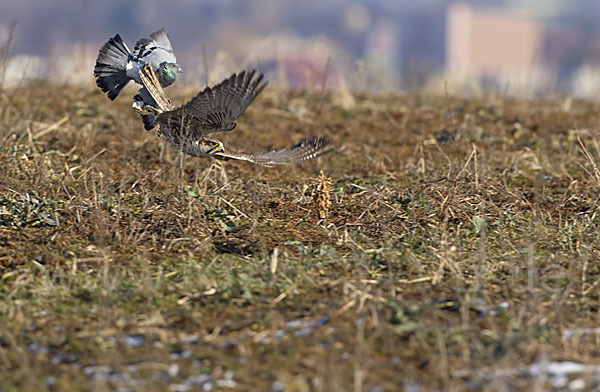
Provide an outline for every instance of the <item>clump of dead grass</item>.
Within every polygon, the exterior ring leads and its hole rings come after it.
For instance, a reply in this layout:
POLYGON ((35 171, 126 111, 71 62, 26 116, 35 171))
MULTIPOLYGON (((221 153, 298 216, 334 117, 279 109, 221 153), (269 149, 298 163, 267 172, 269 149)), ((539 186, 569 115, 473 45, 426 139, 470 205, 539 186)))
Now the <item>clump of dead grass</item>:
POLYGON ((321 169, 319 176, 313 180, 312 188, 311 193, 312 205, 312 209, 318 218, 319 219, 325 219, 329 216, 329 212, 331 205, 330 191, 330 187, 333 181, 329 178, 325 176, 324 172, 321 169))

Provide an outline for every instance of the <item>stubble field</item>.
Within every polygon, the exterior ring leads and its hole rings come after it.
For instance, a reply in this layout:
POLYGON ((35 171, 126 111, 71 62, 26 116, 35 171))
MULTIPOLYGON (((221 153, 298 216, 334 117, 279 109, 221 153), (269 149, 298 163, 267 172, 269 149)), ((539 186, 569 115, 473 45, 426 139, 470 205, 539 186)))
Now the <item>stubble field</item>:
MULTIPOLYGON (((235 131, 221 138, 226 147, 250 153, 282 148, 311 134, 329 134, 335 142, 335 151, 314 161, 291 167, 265 168, 241 162, 221 162, 184 156, 143 127, 125 94, 113 103, 91 86, 85 89, 63 88, 40 82, 18 89, 0 91, 0 391, 78 390, 133 391, 237 390, 286 391, 577 390, 600 388, 600 278, 599 249, 600 105, 556 96, 524 101, 494 96, 470 98, 413 94, 393 96, 265 90, 241 118, 235 131), (553 371, 569 364, 574 372, 553 371)), ((192 89, 174 98, 179 103, 193 94, 192 89)))

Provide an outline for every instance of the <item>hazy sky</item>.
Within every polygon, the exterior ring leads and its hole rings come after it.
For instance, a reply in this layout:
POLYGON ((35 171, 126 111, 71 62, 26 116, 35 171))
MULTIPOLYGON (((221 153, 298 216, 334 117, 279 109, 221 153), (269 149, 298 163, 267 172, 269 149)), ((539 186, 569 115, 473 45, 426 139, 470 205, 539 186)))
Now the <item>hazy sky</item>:
MULTIPOLYGON (((5 31, 12 21, 16 21, 15 48, 17 52, 44 55, 55 46, 65 42, 84 41, 94 45, 100 45, 109 37, 118 32, 132 41, 161 27, 165 27, 174 42, 210 45, 222 32, 220 28, 228 25, 232 28, 245 28, 262 35, 275 34, 282 31, 292 31, 300 35, 340 34, 339 28, 343 23, 345 9, 357 4, 362 5, 369 9, 371 23, 381 16, 401 18, 408 10, 412 9, 443 6, 447 0, 380 0, 360 1, 338 0, 305 0, 301 1, 281 0, 173 0, 166 1, 152 0, 50 0, 26 1, 0 0, 0 28, 5 31)), ((349 39, 357 37, 343 37, 349 39)))
MULTIPOLYGON (((204 53, 213 60, 218 51, 232 53, 239 58, 249 53, 263 37, 295 37, 306 42, 316 42, 322 39, 330 48, 334 48, 333 60, 341 59, 345 66, 352 67, 356 65, 354 59, 383 59, 392 55, 387 61, 403 74, 405 79, 418 80, 443 68, 445 60, 445 7, 456 0, 170 0, 19 0, 0 0, 0 49, 5 43, 10 24, 16 21, 12 49, 12 54, 29 54, 54 57, 58 54, 73 53, 73 43, 85 42, 90 53, 94 53, 106 40, 119 32, 130 47, 139 39, 162 27, 168 31, 180 64, 189 70, 190 65, 197 66, 204 53)), ((600 0, 470 0, 481 7, 491 7, 526 13, 544 20, 551 27, 561 23, 586 33, 571 33, 581 44, 566 40, 574 48, 581 48, 579 56, 571 56, 575 65, 564 67, 570 72, 580 66, 590 53, 589 46, 600 41, 593 38, 600 35, 600 0)), ((556 34, 563 34, 559 28, 556 34)))
MULTIPOLYGON (((411 21, 415 14, 440 12, 451 0, 305 0, 301 1, 281 0, 106 0, 99 1, 84 0, 0 0, 0 39, 12 22, 17 22, 14 40, 15 52, 43 55, 64 43, 83 41, 98 47, 109 37, 119 31, 129 43, 161 27, 165 27, 174 42, 179 42, 187 48, 191 45, 210 45, 217 39, 222 46, 220 38, 225 28, 248 30, 261 35, 277 34, 282 31, 291 31, 302 36, 322 34, 346 41, 361 40, 360 36, 343 33, 345 12, 354 5, 360 5, 369 11, 369 23, 374 24, 381 18, 391 18, 401 27, 411 21)), ((509 7, 544 16, 566 16, 580 8, 580 14, 600 24, 600 0, 472 0, 471 2, 483 6, 509 7)))

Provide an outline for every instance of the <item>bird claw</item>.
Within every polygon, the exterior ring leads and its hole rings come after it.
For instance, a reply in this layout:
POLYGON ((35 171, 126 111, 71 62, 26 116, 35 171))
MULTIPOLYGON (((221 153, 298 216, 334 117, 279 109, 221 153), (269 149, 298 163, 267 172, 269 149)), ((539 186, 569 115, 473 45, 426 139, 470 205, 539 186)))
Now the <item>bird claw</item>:
POLYGON ((134 111, 142 116, 152 115, 155 114, 148 110, 139 108, 134 108, 134 111))
POLYGON ((160 114, 162 111, 150 105, 146 105, 143 101, 134 101, 132 107, 133 110, 137 113, 143 116, 160 114))
POLYGON ((134 101, 132 107, 133 110, 137 113, 143 116, 145 115, 149 115, 153 114, 147 108, 142 101, 134 101))

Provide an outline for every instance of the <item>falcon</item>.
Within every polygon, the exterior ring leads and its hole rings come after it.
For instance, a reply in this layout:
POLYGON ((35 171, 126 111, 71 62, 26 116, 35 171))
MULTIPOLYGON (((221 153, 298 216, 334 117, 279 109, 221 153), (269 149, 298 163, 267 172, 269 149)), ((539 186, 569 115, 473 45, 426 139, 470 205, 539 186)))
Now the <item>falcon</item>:
POLYGON ((221 141, 207 136, 213 133, 228 132, 235 130, 237 119, 264 88, 267 84, 263 79, 262 73, 257 75, 256 70, 234 74, 214 87, 207 87, 185 104, 176 108, 165 94, 151 65, 149 64, 138 71, 141 81, 158 106, 148 106, 148 109, 155 113, 160 134, 176 148, 187 154, 198 157, 211 157, 223 160, 242 160, 269 167, 279 165, 302 162, 319 156, 332 150, 330 137, 324 136, 314 136, 304 139, 292 146, 278 151, 270 151, 252 155, 226 150, 221 141))
MULTIPOLYGON (((137 41, 132 53, 118 33, 100 48, 94 69, 94 74, 97 86, 112 100, 116 98, 124 87, 132 80, 138 84, 142 84, 138 71, 144 66, 149 63, 156 72, 161 86, 166 87, 172 84, 176 79, 177 73, 183 72, 178 64, 166 31, 163 28, 152 33, 149 38, 144 38, 137 41)), ((155 126, 154 117, 145 110, 147 105, 154 105, 156 104, 143 86, 134 98, 133 108, 138 110, 142 117, 146 129, 150 130, 155 126)))

